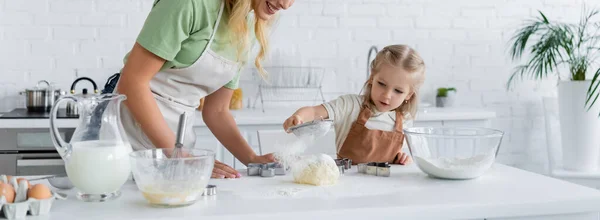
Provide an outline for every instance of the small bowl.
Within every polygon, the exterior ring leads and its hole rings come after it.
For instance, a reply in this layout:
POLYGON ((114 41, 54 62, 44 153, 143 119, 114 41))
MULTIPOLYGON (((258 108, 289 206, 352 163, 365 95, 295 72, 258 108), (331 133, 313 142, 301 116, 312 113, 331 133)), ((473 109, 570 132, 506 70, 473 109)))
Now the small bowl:
POLYGON ((130 159, 132 173, 138 188, 142 193, 145 199, 153 206, 172 207, 186 206, 194 203, 201 199, 210 179, 215 161, 215 152, 207 150, 188 148, 181 148, 182 157, 176 158, 171 158, 173 149, 153 149, 130 152, 130 159))
POLYGON ((488 171, 495 161, 504 133, 501 131, 493 129, 472 127, 413 127, 403 129, 411 155, 419 169, 430 176, 445 179, 471 179, 479 177, 488 171))

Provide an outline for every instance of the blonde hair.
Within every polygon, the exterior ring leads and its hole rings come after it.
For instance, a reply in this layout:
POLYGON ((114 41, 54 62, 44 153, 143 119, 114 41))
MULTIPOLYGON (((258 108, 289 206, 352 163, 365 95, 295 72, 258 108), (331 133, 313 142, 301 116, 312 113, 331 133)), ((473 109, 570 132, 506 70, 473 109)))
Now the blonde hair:
MULTIPOLYGON (((246 58, 244 57, 249 50, 249 41, 248 37, 249 33, 248 22, 247 18, 251 10, 255 9, 255 7, 252 0, 225 0, 225 8, 229 14, 228 25, 233 34, 231 36, 233 41, 237 43, 237 58, 242 64, 246 63, 246 58)), ((261 61, 264 60, 269 48, 267 35, 272 22, 260 19, 255 16, 254 21, 254 29, 257 40, 260 46, 260 50, 255 59, 254 63, 260 74, 264 78, 267 74, 262 65, 261 61)))
POLYGON ((374 76, 378 74, 383 65, 389 65, 407 71, 411 76, 412 81, 410 86, 412 94, 407 102, 404 102, 397 108, 393 111, 400 112, 403 116, 409 113, 413 120, 416 115, 418 106, 419 90, 424 81, 425 67, 424 61, 416 51, 407 45, 391 45, 385 47, 380 51, 379 51, 374 60, 370 63, 371 74, 369 78, 365 83, 363 89, 363 102, 369 109, 373 110, 375 106, 371 97, 371 90, 374 76))

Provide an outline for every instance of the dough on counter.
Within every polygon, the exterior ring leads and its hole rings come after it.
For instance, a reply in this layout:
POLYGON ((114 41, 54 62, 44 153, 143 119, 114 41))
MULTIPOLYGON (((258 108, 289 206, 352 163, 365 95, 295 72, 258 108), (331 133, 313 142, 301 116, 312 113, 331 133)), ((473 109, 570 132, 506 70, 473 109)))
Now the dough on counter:
POLYGON ((302 158, 302 160, 295 163, 292 169, 293 174, 295 183, 304 184, 308 184, 317 186, 326 185, 334 185, 337 183, 340 176, 339 170, 334 160, 331 156, 324 154, 319 154, 317 155, 312 155, 302 158))

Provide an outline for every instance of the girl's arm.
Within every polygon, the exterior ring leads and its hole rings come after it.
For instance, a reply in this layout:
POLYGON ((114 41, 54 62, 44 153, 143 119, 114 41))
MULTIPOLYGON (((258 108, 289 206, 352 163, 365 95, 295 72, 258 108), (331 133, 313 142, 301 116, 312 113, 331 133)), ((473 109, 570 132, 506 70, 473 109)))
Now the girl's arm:
POLYGON ((289 128, 296 125, 301 124, 307 121, 311 121, 317 119, 323 118, 328 120, 329 116, 327 111, 323 105, 318 105, 316 106, 311 106, 303 107, 299 109, 291 116, 285 121, 283 126, 285 131, 287 132, 289 128))

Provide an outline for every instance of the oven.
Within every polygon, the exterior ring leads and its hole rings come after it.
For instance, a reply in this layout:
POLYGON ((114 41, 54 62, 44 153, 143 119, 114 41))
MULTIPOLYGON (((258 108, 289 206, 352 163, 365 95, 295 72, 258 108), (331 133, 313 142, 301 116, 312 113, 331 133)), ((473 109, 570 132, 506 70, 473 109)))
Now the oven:
MULTIPOLYGON (((13 175, 66 175, 63 161, 55 148, 51 138, 49 128, 0 128, 0 174, 13 175)), ((70 141, 75 128, 60 128, 59 132, 65 141, 70 141)))

